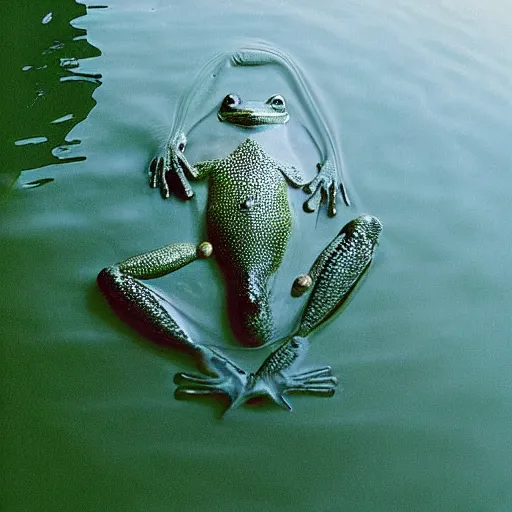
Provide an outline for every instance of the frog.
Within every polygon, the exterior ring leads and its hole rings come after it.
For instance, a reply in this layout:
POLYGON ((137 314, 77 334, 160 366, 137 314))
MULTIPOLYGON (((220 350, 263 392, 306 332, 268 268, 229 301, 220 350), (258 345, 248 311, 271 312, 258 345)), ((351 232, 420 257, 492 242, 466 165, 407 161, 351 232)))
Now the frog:
MULTIPOLYGON (((382 224, 375 216, 364 214, 349 221, 320 253, 307 272, 294 279, 290 293, 296 298, 309 294, 298 325, 285 339, 274 340, 274 321, 270 304, 269 281, 281 265, 293 227, 293 218, 288 195, 288 187, 302 188, 310 195, 303 208, 306 213, 314 213, 324 199, 330 218, 336 215, 336 195, 341 194, 346 204, 350 204, 342 183, 337 179, 332 154, 317 165, 318 176, 308 182, 297 167, 275 159, 249 131, 285 125, 290 117, 284 97, 276 93, 265 100, 243 100, 238 94, 230 93, 224 97, 217 109, 218 122, 244 127, 250 134, 227 156, 190 164, 185 154, 187 136, 179 123, 174 126, 163 153, 152 160, 149 167, 149 187, 159 189, 164 200, 170 198, 173 191, 187 201, 195 197, 191 181, 208 180, 208 194, 206 211, 207 239, 200 243, 182 242, 169 244, 127 259, 105 268, 98 274, 97 283, 113 310, 122 318, 157 343, 189 352, 196 360, 202 373, 178 373, 175 378, 177 396, 225 394, 229 400, 228 412, 256 397, 265 397, 287 410, 293 409, 285 395, 292 392, 303 392, 332 397, 338 382, 329 366, 309 367, 304 365, 311 333, 329 320, 340 308, 368 270, 382 230, 382 224), (196 261, 215 257, 228 286, 228 311, 235 337, 247 348, 277 346, 255 372, 244 370, 218 348, 193 339, 168 310, 173 300, 157 293, 142 281, 162 277, 196 261)), ((285 54, 258 49, 264 55, 255 59, 249 48, 230 56, 230 62, 257 65, 268 62, 292 62, 285 54)))

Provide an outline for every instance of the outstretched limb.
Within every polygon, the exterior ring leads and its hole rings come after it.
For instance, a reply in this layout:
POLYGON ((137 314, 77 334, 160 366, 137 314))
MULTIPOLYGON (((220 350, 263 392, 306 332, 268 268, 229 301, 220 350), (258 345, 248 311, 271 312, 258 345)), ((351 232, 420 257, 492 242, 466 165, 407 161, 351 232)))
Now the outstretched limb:
POLYGON ((310 183, 305 185, 303 189, 306 193, 310 194, 310 198, 304 204, 304 210, 307 212, 313 212, 317 210, 322 200, 327 200, 329 217, 335 216, 337 212, 336 207, 336 200, 338 191, 340 191, 343 199, 347 207, 350 203, 343 183, 340 179, 339 175, 332 161, 328 160, 321 164, 317 164, 318 174, 310 183))
POLYGON ((231 404, 231 409, 253 396, 264 395, 269 397, 276 403, 286 409, 291 410, 291 406, 285 396, 289 392, 307 392, 329 397, 334 395, 337 382, 329 366, 303 370, 301 366, 308 349, 308 342, 306 338, 314 329, 326 321, 340 306, 346 299, 370 264, 382 227, 378 219, 369 215, 362 215, 345 225, 335 239, 324 249, 307 274, 297 277, 291 293, 297 297, 313 286, 313 288, 296 333, 286 341, 266 359, 249 383, 244 394, 231 404))
POLYGON ((157 278, 173 272, 199 258, 209 257, 212 253, 212 246, 207 241, 198 246, 186 243, 180 243, 170 244, 155 250, 132 257, 102 270, 97 277, 98 286, 105 296, 114 311, 124 320, 159 344, 174 346, 187 350, 195 350, 197 345, 172 317, 165 306, 168 301, 157 294, 141 281, 157 278))
POLYGON ((317 327, 324 323, 346 300, 370 264, 383 226, 377 218, 369 215, 362 215, 346 224, 335 238, 322 252, 312 266, 308 274, 301 275, 296 279, 292 288, 292 295, 299 296, 312 287, 310 296, 303 313, 297 335, 302 336, 307 336, 317 327))
POLYGON ((183 373, 177 375, 174 380, 179 385, 175 395, 226 394, 232 402, 237 400, 240 395, 244 393, 250 376, 218 351, 194 342, 186 332, 171 315, 165 305, 168 301, 146 286, 141 280, 157 278, 175 271, 199 258, 208 258, 212 253, 212 247, 207 241, 197 246, 190 244, 171 244, 149 252, 130 258, 110 267, 103 269, 98 276, 98 285, 112 307, 120 317, 158 344, 181 349, 191 354, 197 361, 203 375, 183 373))
POLYGON ((227 395, 231 403, 237 401, 240 396, 244 394, 250 378, 249 374, 229 360, 219 352, 209 347, 203 346, 197 346, 195 350, 199 366, 203 374, 181 373, 177 374, 174 380, 178 387, 175 393, 176 398, 189 396, 204 395, 216 395, 223 394, 227 395))
POLYGON ((155 157, 151 162, 149 168, 149 184, 151 188, 159 188, 163 199, 169 198, 171 194, 171 190, 185 199, 189 199, 193 197, 194 193, 189 181, 191 179, 196 181, 204 178, 210 170, 209 166, 198 164, 192 166, 188 161, 184 152, 186 147, 187 141, 186 135, 182 132, 177 132, 169 141, 166 146, 163 156, 155 157))

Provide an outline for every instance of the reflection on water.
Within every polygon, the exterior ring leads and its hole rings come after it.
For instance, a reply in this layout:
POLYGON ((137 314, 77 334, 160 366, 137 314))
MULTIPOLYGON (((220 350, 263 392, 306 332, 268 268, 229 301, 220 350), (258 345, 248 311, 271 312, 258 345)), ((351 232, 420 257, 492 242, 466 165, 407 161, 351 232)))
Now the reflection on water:
POLYGON ((5 194, 21 171, 61 162, 75 161, 85 158, 78 156, 67 158, 70 145, 79 144, 79 140, 67 140, 66 136, 75 125, 85 119, 95 104, 92 94, 101 82, 99 73, 81 73, 80 68, 81 61, 99 56, 101 52, 86 40, 86 30, 78 28, 79 22, 78 18, 86 14, 86 7, 71 0, 64 2, 45 0, 34 3, 29 0, 23 0, 2 6, 2 19, 1 23, 3 38, 7 44, 3 52, 8 57, 1 69, 3 78, 8 85, 8 100, 4 104, 2 115, 10 120, 7 138, 3 143, 0 182, 0 197, 5 194))

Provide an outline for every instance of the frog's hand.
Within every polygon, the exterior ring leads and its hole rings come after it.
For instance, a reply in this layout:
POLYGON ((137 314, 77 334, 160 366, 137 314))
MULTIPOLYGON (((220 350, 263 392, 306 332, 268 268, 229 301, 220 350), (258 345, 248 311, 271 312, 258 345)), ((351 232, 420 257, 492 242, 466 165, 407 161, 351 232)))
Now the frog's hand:
POLYGON ((205 374, 201 375, 186 373, 177 374, 174 379, 176 384, 178 384, 175 394, 177 398, 194 395, 214 395, 223 394, 227 395, 232 404, 238 401, 240 397, 244 395, 250 375, 219 352, 205 346, 197 345, 195 352, 201 371, 205 374))
POLYGON ((312 286, 312 291, 302 317, 298 332, 299 336, 307 336, 313 330, 329 318, 344 302, 350 294, 372 261, 375 247, 383 226, 377 218, 369 215, 363 215, 346 224, 332 242, 324 249, 311 268, 309 273, 296 279, 292 294, 298 296, 312 286), (301 287, 299 281, 308 285, 301 287))
POLYGON ((194 193, 188 179, 198 180, 204 177, 206 170, 204 164, 201 169, 196 166, 192 166, 188 161, 184 153, 187 141, 185 134, 181 132, 172 137, 166 146, 163 156, 155 157, 151 162, 149 168, 149 183, 151 188, 159 188, 162 196, 165 199, 170 198, 171 191, 185 199, 189 199, 193 197, 194 193))
POLYGON ((288 392, 306 392, 330 397, 334 395, 337 380, 332 374, 331 367, 321 367, 304 371, 298 371, 308 351, 308 342, 306 338, 294 336, 285 342, 266 359, 255 375, 254 389, 259 389, 261 394, 265 394, 273 399, 275 403, 288 410, 293 409, 284 396, 288 392))
POLYGON ((330 160, 326 160, 323 164, 317 164, 318 174, 311 182, 303 188, 306 193, 311 194, 309 199, 304 204, 304 210, 307 212, 315 212, 322 200, 327 199, 328 205, 328 216, 336 216, 336 199, 339 190, 346 205, 349 207, 350 203, 343 183, 340 179, 338 173, 330 160))

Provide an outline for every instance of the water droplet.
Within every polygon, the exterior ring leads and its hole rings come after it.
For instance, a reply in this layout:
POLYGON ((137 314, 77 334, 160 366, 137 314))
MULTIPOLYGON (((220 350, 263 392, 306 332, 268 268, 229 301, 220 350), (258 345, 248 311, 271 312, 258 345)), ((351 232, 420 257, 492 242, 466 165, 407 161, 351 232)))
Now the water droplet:
POLYGON ((53 14, 51 11, 44 16, 42 20, 42 24, 47 24, 52 20, 53 14))

